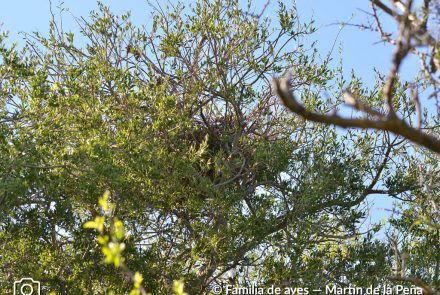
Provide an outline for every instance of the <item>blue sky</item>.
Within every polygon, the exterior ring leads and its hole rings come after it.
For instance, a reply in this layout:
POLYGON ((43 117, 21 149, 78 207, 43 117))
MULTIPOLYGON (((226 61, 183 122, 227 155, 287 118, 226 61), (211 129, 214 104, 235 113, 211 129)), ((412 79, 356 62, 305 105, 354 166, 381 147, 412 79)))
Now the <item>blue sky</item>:
MULTIPOLYGON (((338 59, 338 47, 342 43, 343 53, 343 59, 344 73, 347 77, 353 67, 357 74, 363 78, 367 85, 373 85, 374 81, 373 67, 384 73, 388 72, 393 49, 391 46, 380 43, 378 33, 363 31, 347 25, 338 36, 340 27, 337 23, 343 22, 358 23, 366 23, 368 18, 367 12, 371 11, 369 0, 340 0, 336 1, 322 0, 297 0, 298 9, 301 19, 305 21, 313 18, 318 29, 317 33, 312 37, 310 41, 316 40, 322 56, 326 55, 336 40, 335 59, 338 59)), ((18 33, 22 31, 27 32, 38 31, 45 33, 48 29, 48 23, 51 16, 49 0, 16 0, 12 1, 3 1, 0 5, 0 23, 4 23, 1 29, 10 31, 10 41, 17 41, 23 45, 23 38, 18 33)), ((149 7, 145 0, 102 0, 104 4, 110 6, 114 13, 120 13, 131 10, 134 23, 143 24, 150 22, 149 7)), ((74 16, 87 16, 89 11, 96 8, 96 2, 92 0, 65 0, 63 6, 69 9, 74 16)), ((390 199, 383 199, 385 196, 377 196, 377 201, 373 208, 374 221, 386 215, 387 211, 380 210, 379 208, 391 208, 390 199)), ((416 73, 418 66, 414 59, 404 62, 402 72, 404 78, 411 79, 416 73)), ((272 0, 263 15, 273 18, 277 8, 277 2, 272 0)), ((253 0, 255 11, 261 11, 265 5, 266 0, 253 0)), ((64 24, 64 28, 74 26, 72 20, 66 17, 64 24)), ((394 25, 390 20, 385 19, 385 26, 392 31, 394 25)), ((54 7, 58 4, 58 0, 52 1, 54 7)), ((294 0, 285 0, 286 3, 294 0)))

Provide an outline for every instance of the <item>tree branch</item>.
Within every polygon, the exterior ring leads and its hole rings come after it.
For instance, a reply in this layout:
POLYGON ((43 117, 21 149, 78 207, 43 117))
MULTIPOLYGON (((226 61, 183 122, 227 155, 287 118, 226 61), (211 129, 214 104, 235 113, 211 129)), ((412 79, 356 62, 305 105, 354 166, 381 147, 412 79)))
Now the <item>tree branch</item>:
POLYGON ((387 277, 387 279, 393 281, 408 282, 414 284, 414 285, 423 289, 423 294, 428 295, 440 295, 440 292, 433 289, 428 285, 419 279, 418 278, 408 277, 396 276, 387 277))
POLYGON ((401 136, 430 150, 440 154, 440 140, 418 129, 411 127, 403 120, 395 116, 382 116, 375 120, 367 118, 358 119, 352 118, 344 118, 335 113, 330 115, 313 112, 308 110, 298 101, 290 90, 290 73, 286 77, 279 79, 274 79, 274 86, 276 94, 279 96, 284 104, 289 110, 307 120, 328 125, 335 125, 344 128, 352 128, 371 129, 388 131, 401 136))

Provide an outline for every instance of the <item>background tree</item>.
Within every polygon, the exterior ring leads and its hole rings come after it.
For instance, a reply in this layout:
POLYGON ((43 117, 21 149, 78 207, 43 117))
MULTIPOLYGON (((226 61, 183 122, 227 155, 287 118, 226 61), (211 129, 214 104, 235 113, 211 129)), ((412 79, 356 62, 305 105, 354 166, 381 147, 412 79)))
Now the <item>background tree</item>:
POLYGON ((440 241, 439 231, 438 198, 437 184, 439 180, 438 153, 440 153, 440 141, 438 137, 438 126, 439 113, 438 102, 440 69, 439 32, 439 1, 391 1, 387 4, 378 0, 371 0, 371 17, 373 21, 367 24, 354 24, 360 28, 378 32, 382 41, 392 44, 395 48, 388 74, 378 74, 378 83, 372 92, 360 92, 356 80, 351 81, 346 89, 332 102, 335 106, 331 112, 323 112, 309 107, 300 101, 307 101, 307 93, 299 99, 292 92, 302 90, 294 86, 298 76, 289 71, 284 78, 273 80, 276 92, 288 109, 308 121, 347 128, 374 129, 392 133, 417 144, 437 154, 411 149, 404 157, 406 162, 396 167, 401 179, 396 182, 385 180, 393 189, 403 193, 403 198, 391 193, 399 202, 400 209, 396 211, 391 222, 389 241, 393 251, 394 276, 390 277, 393 281, 408 282, 423 287, 425 294, 438 294, 440 274, 439 250, 437 246, 440 241), (410 55, 418 56, 420 64, 420 71, 413 81, 401 81, 399 74, 402 63, 410 55), (339 113, 336 106, 344 103, 355 111, 355 116, 347 117, 339 113), (382 20, 387 17, 393 19, 399 28, 394 32, 387 32, 382 20), (431 286, 424 282, 433 282, 431 286))

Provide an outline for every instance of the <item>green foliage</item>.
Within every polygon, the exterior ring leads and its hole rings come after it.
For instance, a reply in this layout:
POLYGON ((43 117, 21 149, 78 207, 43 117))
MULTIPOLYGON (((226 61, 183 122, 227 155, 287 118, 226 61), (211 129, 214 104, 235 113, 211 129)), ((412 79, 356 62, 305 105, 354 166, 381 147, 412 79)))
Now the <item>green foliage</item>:
MULTIPOLYGON (((322 60, 313 45, 305 49, 304 39, 315 30, 312 23, 300 24, 295 7, 280 4, 277 23, 261 18, 232 0, 214 1, 200 0, 188 8, 181 4, 169 9, 153 8, 151 28, 132 25, 129 14, 117 16, 103 5, 87 19, 79 20, 79 31, 63 31, 59 24, 52 23, 47 37, 38 33, 28 36, 27 45, 22 49, 0 43, 1 108, 0 113, 0 253, 0 278, 9 283, 20 277, 32 277, 57 294, 104 294, 108 289, 119 295, 132 289, 132 294, 142 293, 143 288, 153 294, 208 294, 213 284, 283 284, 287 282, 319 287, 334 282, 362 285, 382 283, 391 271, 392 257, 386 244, 375 240, 372 234, 364 234, 360 225, 368 213, 366 202, 371 190, 381 187, 392 196, 417 193, 421 189, 414 171, 402 177, 406 162, 398 144, 386 135, 351 131, 343 137, 336 129, 308 124, 286 112, 271 91, 271 77, 294 69, 294 85, 305 105, 325 111, 335 107, 320 98, 323 93, 336 93, 333 103, 339 103, 343 77, 330 66, 330 57, 322 60), (382 165, 387 149, 393 160, 382 165), (98 199, 103 191, 112 191, 98 199)), ((369 91, 353 76, 352 89, 377 104, 379 93, 374 89, 369 91)), ((435 241, 420 232, 426 241, 412 245, 411 252, 420 253, 435 241)), ((405 220, 403 230, 417 230, 410 223, 424 216, 405 220)), ((419 274, 429 280, 423 267, 419 274)), ((421 165, 416 155, 414 165, 421 165)), ((377 232, 377 226, 368 232, 377 232)))
MULTIPOLYGON (((132 278, 133 286, 129 295, 146 294, 146 293, 142 286, 143 278, 141 273, 135 272, 132 276, 132 272, 128 270, 124 263, 124 259, 122 253, 125 248, 125 244, 122 242, 125 238, 124 226, 122 221, 112 217, 115 204, 109 202, 110 191, 106 191, 99 199, 98 203, 100 208, 103 212, 104 216, 96 216, 94 220, 84 223, 83 227, 87 229, 93 229, 97 230, 99 234, 96 241, 101 245, 101 249, 104 256, 106 264, 113 264, 117 268, 121 268, 124 275, 132 278), (110 221, 106 229, 106 218, 110 217, 110 221)), ((175 280, 173 284, 173 290, 176 295, 188 295, 184 291, 184 284, 182 280, 175 280)), ((112 290, 106 290, 105 293, 113 294, 112 290)))

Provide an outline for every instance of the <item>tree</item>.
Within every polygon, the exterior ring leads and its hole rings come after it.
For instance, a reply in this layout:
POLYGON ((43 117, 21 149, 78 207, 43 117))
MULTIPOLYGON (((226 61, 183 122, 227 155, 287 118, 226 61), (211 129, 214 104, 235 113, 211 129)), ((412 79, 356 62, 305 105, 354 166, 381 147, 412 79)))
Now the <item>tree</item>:
MULTIPOLYGON (((318 99, 321 89, 341 94, 339 69, 330 69, 328 60, 320 61, 317 51, 304 49, 304 39, 315 30, 312 23, 300 23, 296 9, 279 2, 277 23, 273 23, 232 0, 202 0, 187 8, 181 3, 167 9, 152 6, 152 28, 133 26, 128 13, 117 17, 103 5, 87 19, 77 18, 81 38, 53 20, 47 37, 39 33, 27 35, 24 49, 6 46, 2 37, 0 70, 2 98, 1 123, 1 154, 0 235, 2 239, 0 277, 10 283, 16 278, 29 276, 41 281, 45 289, 63 294, 103 294, 109 290, 120 293, 130 290, 132 282, 123 269, 102 263, 101 246, 107 247, 106 232, 119 232, 116 242, 124 244, 124 267, 138 272, 145 278, 142 289, 155 294, 170 294, 174 280, 183 279, 188 294, 207 294, 215 284, 270 285, 318 288, 328 284, 365 286, 383 284, 394 263, 391 247, 373 237, 379 226, 364 229, 359 224, 367 217, 367 196, 380 193, 397 197, 419 191, 420 187, 413 174, 401 175, 406 166, 405 143, 385 133, 351 131, 342 137, 335 129, 309 124, 284 109, 271 87, 271 77, 294 67, 299 78, 295 83, 303 89, 306 105, 325 112, 331 105, 318 99), (86 223, 103 215, 95 201, 107 190, 108 201, 115 205, 107 211, 103 223, 86 223), (95 240, 96 234, 83 228, 85 224, 100 231, 100 246, 95 240), (122 228, 122 220, 126 236, 114 227, 122 228)), ((368 91, 356 78, 358 92, 368 91)), ((112 260, 115 266, 121 266, 119 258, 112 260)))
MULTIPOLYGON (((371 0, 373 23, 356 25, 360 28, 378 32, 382 41, 393 44, 395 48, 388 75, 379 75, 379 81, 374 90, 366 93, 358 88, 356 79, 340 96, 346 105, 361 113, 362 117, 345 117, 337 113, 337 107, 330 113, 315 111, 301 103, 292 91, 292 72, 288 72, 283 79, 274 79, 275 90, 286 107, 292 112, 308 121, 347 128, 374 129, 392 133, 421 146, 436 154, 440 153, 440 141, 438 136, 439 110, 438 95, 440 91, 440 54, 438 38, 439 14, 439 2, 429 0, 421 2, 418 8, 413 0, 401 1, 390 1, 390 6, 379 0, 371 0), (402 62, 411 54, 417 55, 420 63, 420 72, 414 81, 401 81, 399 74, 402 62), (392 18, 397 23, 398 31, 394 33, 385 31, 379 11, 392 18), (429 104, 429 100, 435 100, 435 110, 429 106, 424 109, 419 93, 424 93, 425 103, 429 104)), ((418 154, 406 157, 409 164, 402 166, 406 179, 409 175, 419 182, 420 188, 405 196, 399 216, 392 220, 392 224, 400 234, 400 240, 394 234, 390 239, 394 254, 395 268, 401 268, 391 280, 408 282, 421 286, 426 294, 438 294, 440 276, 439 248, 436 246, 439 241, 438 190, 438 156, 422 152, 422 155, 418 154), (410 168, 417 168, 417 172, 409 173, 410 168), (433 282, 433 288, 423 281, 433 282), (415 238, 421 242, 414 242, 415 238)), ((400 187, 406 187, 400 182, 400 187)))

